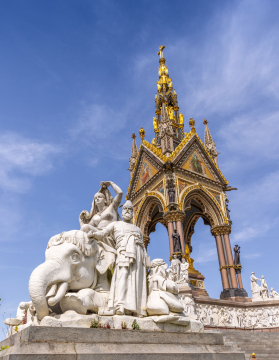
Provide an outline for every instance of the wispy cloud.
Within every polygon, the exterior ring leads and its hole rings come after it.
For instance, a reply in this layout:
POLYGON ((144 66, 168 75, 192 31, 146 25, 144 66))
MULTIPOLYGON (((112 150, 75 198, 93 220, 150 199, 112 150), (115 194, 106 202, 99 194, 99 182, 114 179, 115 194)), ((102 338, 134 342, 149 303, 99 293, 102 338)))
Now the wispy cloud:
POLYGON ((215 261, 216 257, 216 250, 214 247, 213 249, 211 248, 207 249, 203 248, 204 249, 199 248, 201 249, 198 249, 197 254, 195 259, 195 263, 205 263, 213 261, 215 261))
POLYGON ((0 135, 0 188, 16 192, 23 192, 29 189, 31 177, 37 176, 45 173, 51 169, 53 165, 53 160, 54 156, 61 152, 61 148, 55 145, 41 142, 32 139, 26 138, 16 133, 10 132, 0 135))
MULTIPOLYGON (((183 56, 187 57, 188 69, 183 71, 183 76, 185 87, 185 103, 195 116, 211 115, 216 113, 226 115, 244 110, 251 106, 256 98, 263 96, 267 99, 271 97, 278 100, 279 78, 277 67, 277 60, 279 53, 279 31, 278 27, 269 26, 264 35, 262 33, 262 26, 269 23, 269 16, 268 7, 264 8, 260 2, 243 1, 233 8, 227 7, 215 13, 215 17, 206 25, 208 34, 195 50, 191 51, 193 44, 181 38, 173 47, 180 47, 183 56), (253 17, 248 10, 249 6, 253 6, 253 17)), ((226 124, 227 119, 223 119, 226 124)))
POLYGON ((126 136, 125 130, 129 121, 132 117, 133 100, 128 103, 130 104, 121 104, 121 107, 111 104, 104 105, 94 103, 87 105, 83 105, 79 116, 72 126, 69 131, 71 137, 71 141, 76 144, 75 146, 81 149, 88 148, 83 158, 86 158, 87 165, 91 166, 95 166, 107 156, 114 159, 120 160, 124 159, 128 161, 126 143, 130 148, 131 144, 130 138, 126 136), (94 152, 94 157, 91 156, 92 149, 94 152))
POLYGON ((245 254, 244 253, 243 258, 248 259, 255 259, 263 256, 262 254, 258 253, 248 253, 250 254, 245 254))

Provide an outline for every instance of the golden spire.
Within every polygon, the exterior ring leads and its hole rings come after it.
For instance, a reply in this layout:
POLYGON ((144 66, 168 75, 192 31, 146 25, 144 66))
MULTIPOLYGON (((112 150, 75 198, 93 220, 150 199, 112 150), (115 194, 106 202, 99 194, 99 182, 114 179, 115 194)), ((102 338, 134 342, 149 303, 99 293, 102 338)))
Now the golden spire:
POLYGON ((153 119, 153 126, 155 134, 155 141, 156 145, 160 147, 162 142, 160 137, 161 132, 160 128, 162 123, 168 121, 170 128, 169 133, 173 139, 174 147, 175 149, 177 147, 184 137, 184 126, 183 115, 179 113, 179 108, 178 104, 177 95, 173 88, 173 84, 172 80, 169 76, 169 71, 167 65, 165 64, 166 60, 163 56, 164 45, 160 45, 158 55, 160 56, 159 61, 159 66, 158 70, 159 78, 157 82, 157 93, 155 96, 155 116, 153 119))
POLYGON ((165 63, 165 59, 163 57, 163 49, 165 48, 164 44, 163 46, 160 46, 160 51, 159 49, 158 55, 160 55, 160 59, 159 60, 160 66, 158 69, 159 76, 159 80, 157 82, 157 88, 159 95, 161 94, 165 94, 173 89, 172 80, 173 79, 169 78, 167 65, 166 67, 165 63))
POLYGON ((165 47, 165 45, 163 45, 159 47, 159 51, 157 55, 160 55, 160 58, 163 58, 163 50, 165 47))

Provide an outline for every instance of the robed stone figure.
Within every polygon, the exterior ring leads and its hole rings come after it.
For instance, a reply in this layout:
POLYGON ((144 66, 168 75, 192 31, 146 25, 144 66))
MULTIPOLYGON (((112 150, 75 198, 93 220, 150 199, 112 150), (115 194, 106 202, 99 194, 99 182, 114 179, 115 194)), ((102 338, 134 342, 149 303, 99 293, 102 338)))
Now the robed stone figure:
POLYGON ((116 261, 111 284, 108 305, 109 309, 119 315, 130 314, 137 316, 146 316, 146 302, 147 298, 146 281, 146 259, 147 255, 143 241, 143 237, 140 228, 132 224, 133 212, 133 207, 131 201, 127 201, 123 206, 122 213, 123 221, 114 221, 101 231, 96 232, 90 235, 96 239, 105 243, 107 237, 114 239, 115 244, 115 248, 117 252, 116 261))

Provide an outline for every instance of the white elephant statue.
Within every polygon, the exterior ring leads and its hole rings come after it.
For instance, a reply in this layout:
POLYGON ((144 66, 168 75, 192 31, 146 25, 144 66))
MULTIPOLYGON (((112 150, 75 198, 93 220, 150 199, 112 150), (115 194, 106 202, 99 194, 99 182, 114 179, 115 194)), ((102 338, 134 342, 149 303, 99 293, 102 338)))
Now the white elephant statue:
POLYGON ((86 314, 87 310, 92 311, 98 311, 99 307, 105 306, 108 298, 109 284, 107 278, 107 272, 108 268, 113 266, 116 252, 112 247, 87 237, 85 232, 78 230, 72 230, 52 237, 49 241, 45 255, 45 262, 37 267, 32 273, 29 282, 29 293, 37 315, 38 320, 42 320, 45 316, 49 315, 49 308, 59 303, 60 307, 63 312, 67 310, 74 310, 79 313, 86 314))

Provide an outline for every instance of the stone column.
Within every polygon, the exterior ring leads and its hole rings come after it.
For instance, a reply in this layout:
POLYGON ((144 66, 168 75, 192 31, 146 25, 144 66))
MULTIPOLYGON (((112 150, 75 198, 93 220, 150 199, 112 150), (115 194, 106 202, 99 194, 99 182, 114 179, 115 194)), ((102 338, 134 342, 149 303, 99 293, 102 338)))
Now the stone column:
POLYGON ((240 272, 237 272, 238 284, 240 289, 243 289, 243 285, 242 281, 241 274, 240 272))
POLYGON ((182 222, 179 219, 177 222, 177 232, 178 232, 180 236, 181 244, 182 254, 186 255, 185 254, 185 244, 184 235, 182 222))
MULTIPOLYGON (((215 235, 216 243, 217 250, 220 268, 226 265, 224 253, 222 244, 222 240, 220 235, 215 235)), ((229 282, 227 272, 225 268, 223 268, 219 271, 221 272, 221 277, 222 281, 223 289, 227 289, 231 286, 229 286, 229 282)))
MULTIPOLYGON (((228 259, 228 265, 232 266, 234 265, 230 242, 229 236, 230 230, 230 226, 228 226, 223 235, 224 235, 224 239, 226 251, 228 259)), ((230 270, 231 279, 232 283, 232 288, 238 288, 235 269, 236 268, 232 267, 228 270, 230 270)))
POLYGON ((173 242, 172 235, 174 231, 173 222, 176 222, 177 226, 177 232, 179 233, 180 237, 182 253, 185 254, 185 246, 183 233, 183 229, 182 222, 184 218, 185 214, 183 211, 177 210, 168 210, 164 215, 164 220, 167 222, 168 226, 168 231, 170 247, 170 255, 172 255, 173 251, 173 242))
POLYGON ((173 224, 173 222, 171 221, 169 222, 168 223, 168 232, 169 240, 170 252, 170 256, 172 256, 173 252, 173 242, 172 235, 174 231, 173 224))

